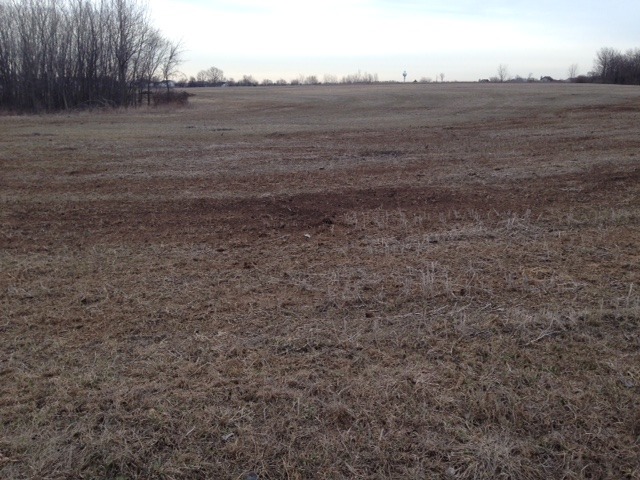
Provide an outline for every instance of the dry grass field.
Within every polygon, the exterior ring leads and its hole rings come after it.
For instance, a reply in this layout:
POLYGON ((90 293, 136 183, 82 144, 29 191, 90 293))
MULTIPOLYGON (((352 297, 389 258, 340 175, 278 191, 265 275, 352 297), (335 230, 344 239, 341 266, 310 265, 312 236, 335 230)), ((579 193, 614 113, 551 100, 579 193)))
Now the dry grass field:
POLYGON ((510 85, 405 85, 199 89, 186 108, 0 117, 0 478, 15 479, 518 479, 640 479, 640 88, 558 84, 510 85))

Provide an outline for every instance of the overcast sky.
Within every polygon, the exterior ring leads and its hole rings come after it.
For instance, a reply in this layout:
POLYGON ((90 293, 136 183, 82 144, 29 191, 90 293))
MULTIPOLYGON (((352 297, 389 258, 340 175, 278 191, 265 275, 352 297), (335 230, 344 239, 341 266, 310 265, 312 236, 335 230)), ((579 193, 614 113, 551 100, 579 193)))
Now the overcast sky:
POLYGON ((406 70, 408 81, 445 74, 445 81, 464 81, 495 76, 499 64, 508 65, 509 75, 566 78, 570 64, 578 64, 578 73, 586 73, 592 69, 596 51, 605 46, 625 51, 631 48, 640 48, 640 0, 313 0, 148 0, 154 24, 171 40, 181 40, 185 50, 182 71, 186 76, 195 76, 200 70, 215 66, 223 70, 226 76, 240 79, 244 74, 259 79, 291 79, 315 74, 321 81, 325 75, 343 76, 360 71, 378 75, 380 80, 402 80, 402 72, 406 70))

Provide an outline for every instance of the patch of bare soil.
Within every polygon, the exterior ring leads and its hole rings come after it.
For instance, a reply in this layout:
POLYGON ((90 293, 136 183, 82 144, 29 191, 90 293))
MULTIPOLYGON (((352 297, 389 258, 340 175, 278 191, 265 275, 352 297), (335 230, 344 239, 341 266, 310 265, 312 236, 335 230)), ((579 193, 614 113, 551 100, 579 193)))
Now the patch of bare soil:
POLYGON ((215 478, 246 479, 368 478, 517 479, 640 478, 640 171, 639 156, 640 92, 604 86, 522 86, 517 89, 454 85, 421 87, 221 89, 199 92, 188 109, 63 116, 3 118, 0 190, 0 476, 7 478, 215 478))

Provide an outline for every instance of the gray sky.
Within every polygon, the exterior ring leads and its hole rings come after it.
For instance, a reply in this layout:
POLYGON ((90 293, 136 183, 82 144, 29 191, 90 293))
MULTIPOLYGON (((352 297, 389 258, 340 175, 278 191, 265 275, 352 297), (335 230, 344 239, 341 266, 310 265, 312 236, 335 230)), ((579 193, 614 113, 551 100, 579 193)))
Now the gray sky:
POLYGON ((592 69, 596 51, 605 46, 623 50, 640 47, 640 0, 447 0, 264 0, 150 0, 149 5, 154 23, 169 39, 182 41, 185 50, 182 70, 187 77, 211 66, 221 68, 227 77, 240 78, 244 75, 253 75, 257 80, 283 78, 288 81, 301 75, 316 75, 321 81, 326 74, 340 77, 360 71, 379 75, 379 80, 402 80, 402 71, 407 70, 409 81, 445 73, 445 81, 464 81, 495 76, 499 64, 507 65, 510 75, 566 78, 570 64, 578 64, 578 73, 586 73, 592 69))

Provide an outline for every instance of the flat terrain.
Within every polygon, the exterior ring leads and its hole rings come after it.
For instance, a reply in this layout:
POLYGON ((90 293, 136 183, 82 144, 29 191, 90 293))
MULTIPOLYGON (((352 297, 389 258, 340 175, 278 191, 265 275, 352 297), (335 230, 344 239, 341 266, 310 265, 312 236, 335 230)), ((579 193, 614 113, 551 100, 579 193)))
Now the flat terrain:
POLYGON ((640 479, 640 89, 636 87, 554 84, 511 85, 433 84, 419 85, 198 89, 186 108, 0 117, 0 477, 10 479, 245 479, 257 474, 259 479, 527 479, 640 479))

